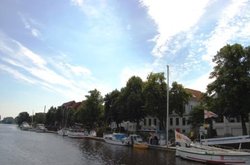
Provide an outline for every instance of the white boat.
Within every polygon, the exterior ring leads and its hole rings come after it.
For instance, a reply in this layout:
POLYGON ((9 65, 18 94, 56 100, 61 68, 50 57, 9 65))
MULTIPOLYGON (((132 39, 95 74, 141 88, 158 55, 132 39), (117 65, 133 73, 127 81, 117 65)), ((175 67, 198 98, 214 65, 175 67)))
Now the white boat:
POLYGON ((180 144, 180 146, 176 146, 176 156, 180 157, 184 159, 200 162, 204 163, 215 164, 250 164, 250 153, 232 150, 223 149, 215 147, 206 146, 201 144, 196 144, 192 143, 190 139, 186 136, 182 134, 175 131, 175 137, 176 143, 180 144))
POLYGON ((206 139, 201 139, 201 143, 205 145, 213 145, 230 146, 239 146, 237 147, 241 148, 241 144, 243 144, 243 145, 248 143, 249 145, 250 141, 250 135, 246 135, 242 136, 238 136, 230 137, 212 138, 206 139))
POLYGON ((250 164, 250 153, 246 152, 235 151, 233 150, 228 150, 215 147, 211 147, 202 145, 191 145, 190 147, 186 147, 180 146, 182 147, 176 147, 176 156, 180 157, 184 159, 200 162, 204 163, 215 164, 250 164))
POLYGON ((88 131, 78 130, 68 130, 67 133, 68 137, 75 138, 83 138, 89 136, 89 135, 88 131))
POLYGON ((106 143, 118 145, 126 146, 128 145, 127 136, 125 134, 121 133, 114 133, 112 134, 105 134, 103 137, 103 138, 106 143))
POLYGON ((89 133, 89 137, 96 137, 97 135, 96 131, 95 130, 91 130, 89 133))
POLYGON ((20 126, 21 130, 28 130, 32 128, 27 122, 23 122, 20 126))
POLYGON ((37 124, 35 130, 36 132, 40 133, 47 132, 47 130, 44 125, 45 124, 37 124))
POLYGON ((133 146, 133 148, 144 149, 148 149, 148 147, 149 147, 147 143, 143 141, 141 136, 136 134, 132 134, 130 135, 129 135, 128 139, 127 137, 128 144, 133 146))
POLYGON ((68 130, 64 128, 61 129, 57 131, 58 135, 65 136, 69 135, 68 134, 68 130))

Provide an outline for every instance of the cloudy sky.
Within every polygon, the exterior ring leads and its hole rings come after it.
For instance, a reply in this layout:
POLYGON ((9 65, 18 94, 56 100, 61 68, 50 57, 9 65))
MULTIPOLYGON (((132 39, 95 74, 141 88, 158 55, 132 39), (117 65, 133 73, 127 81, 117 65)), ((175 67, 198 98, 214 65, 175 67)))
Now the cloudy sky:
POLYGON ((150 72, 166 72, 166 65, 170 66, 170 82, 176 81, 186 87, 205 92, 207 83, 211 82, 208 77, 213 67, 212 58, 220 48, 227 44, 239 43, 245 46, 250 46, 250 0, 191 0, 187 1, 179 0, 57 0, 50 1, 42 0, 31 1, 14 0, 1 0, 0 11, 0 110, 2 118, 8 116, 17 116, 19 112, 26 111, 30 113, 43 111, 45 104, 47 109, 51 106, 58 106, 65 102, 73 100, 78 101, 84 100, 86 94, 95 88, 100 91, 103 96, 107 93, 125 86, 127 80, 133 75, 140 76, 144 81, 150 72))

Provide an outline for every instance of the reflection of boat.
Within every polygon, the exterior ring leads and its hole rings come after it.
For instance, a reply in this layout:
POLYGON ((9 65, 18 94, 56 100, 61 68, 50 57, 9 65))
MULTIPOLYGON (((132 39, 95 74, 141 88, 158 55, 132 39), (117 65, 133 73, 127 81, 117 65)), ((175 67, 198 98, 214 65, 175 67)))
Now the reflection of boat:
POLYGON ((200 144, 193 144, 189 138, 182 134, 175 131, 175 137, 176 143, 180 144, 180 146, 176 146, 176 156, 178 156, 184 159, 186 159, 194 161, 206 163, 221 164, 249 164, 250 162, 250 153, 246 152, 242 152, 233 150, 222 149, 220 148, 207 146, 200 144))
POLYGON ((67 133, 68 137, 75 138, 83 138, 88 136, 88 134, 89 136, 88 131, 79 130, 77 129, 78 130, 70 129, 72 130, 68 130, 67 133))
POLYGON ((36 127, 35 131, 40 133, 43 132, 47 132, 47 130, 44 125, 45 124, 37 124, 36 127))
POLYGON ((127 136, 125 134, 121 133, 114 133, 112 134, 105 134, 103 137, 103 138, 106 143, 118 145, 124 145, 122 146, 128 145, 127 138, 127 136))
POLYGON ((215 147, 211 147, 202 145, 192 145, 189 147, 176 147, 176 156, 178 156, 184 159, 186 159, 194 161, 206 163, 221 164, 249 164, 250 162, 250 153, 223 149, 215 147))
POLYGON ((132 134, 133 135, 129 135, 128 139, 127 137, 128 144, 132 145, 134 148, 143 149, 147 149, 149 147, 147 143, 143 142, 142 137, 140 135, 132 134))
POLYGON ((57 133, 62 136, 67 136, 68 134, 68 130, 64 128, 63 128, 59 130, 58 129, 57 133))
POLYGON ((21 129, 24 130, 28 130, 32 128, 27 122, 23 122, 20 126, 21 129))

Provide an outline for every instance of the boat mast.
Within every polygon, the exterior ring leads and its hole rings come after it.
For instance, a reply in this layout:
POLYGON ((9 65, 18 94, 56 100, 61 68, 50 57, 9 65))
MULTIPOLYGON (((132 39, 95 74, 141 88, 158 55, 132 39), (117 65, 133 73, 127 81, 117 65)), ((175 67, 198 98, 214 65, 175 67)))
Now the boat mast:
POLYGON ((166 122, 166 144, 168 147, 168 125, 169 111, 169 67, 167 64, 167 107, 166 122))

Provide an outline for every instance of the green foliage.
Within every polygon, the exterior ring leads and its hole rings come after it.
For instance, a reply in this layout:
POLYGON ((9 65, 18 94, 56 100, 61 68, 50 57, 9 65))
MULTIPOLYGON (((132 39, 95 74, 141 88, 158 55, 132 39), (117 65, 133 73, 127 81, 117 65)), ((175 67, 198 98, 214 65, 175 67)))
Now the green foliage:
POLYGON ((103 99, 100 93, 100 92, 95 89, 96 90, 89 91, 90 95, 87 95, 86 98, 87 98, 85 102, 85 106, 80 109, 80 119, 84 126, 91 129, 96 127, 98 125, 100 117, 101 118, 102 118, 103 112, 103 99))
POLYGON ((7 124, 14 124, 15 123, 15 119, 12 117, 6 117, 1 121, 0 122, 0 123, 7 124))
POLYGON ((197 129, 202 125, 204 124, 204 107, 201 105, 197 105, 199 106, 195 106, 190 113, 190 116, 189 121, 192 126, 192 128, 196 128, 197 129))
POLYGON ((143 93, 145 100, 145 107, 149 115, 155 116, 160 120, 160 124, 162 128, 165 128, 166 118, 167 97, 167 88, 165 80, 164 73, 149 73, 151 74, 147 77, 147 81, 145 83, 143 93))
POLYGON ((56 119, 56 113, 57 109, 56 108, 52 106, 48 111, 46 114, 45 119, 45 124, 50 126, 54 126, 56 119))
POLYGON ((182 85, 177 83, 178 82, 173 82, 172 84, 172 88, 170 89, 169 94, 170 100, 169 98, 170 113, 174 112, 180 116, 182 116, 185 111, 185 103, 186 105, 191 97, 191 94, 186 91, 182 85))
POLYGON ((119 90, 115 90, 110 93, 106 94, 104 100, 104 114, 106 122, 109 124, 112 122, 116 122, 117 125, 121 123, 123 119, 124 115, 123 115, 120 107, 121 107, 120 99, 121 95, 121 92, 117 91, 119 90))
POLYGON ((140 77, 132 76, 128 81, 124 90, 124 94, 125 102, 124 101, 126 107, 125 112, 126 118, 127 116, 127 121, 136 122, 137 124, 137 129, 139 126, 139 121, 145 117, 146 113, 145 114, 145 109, 143 108, 144 104, 143 95, 143 82, 140 77))
POLYGON ((16 119, 17 119, 17 123, 19 126, 24 122, 30 122, 31 120, 31 119, 28 112, 23 112, 19 113, 19 114, 16 119))
POLYGON ((213 96, 213 103, 210 108, 216 110, 218 114, 221 114, 228 117, 233 116, 240 116, 242 122, 243 134, 247 134, 245 123, 247 115, 250 111, 249 106, 250 108, 250 47, 244 48, 238 44, 232 45, 227 45, 220 49, 220 50, 216 55, 213 60, 216 64, 213 71, 210 75, 210 78, 216 78, 212 83, 208 85, 207 90, 208 95, 213 96))
POLYGON ((44 123, 45 121, 45 117, 47 116, 43 113, 36 113, 33 117, 33 123, 39 124, 40 123, 44 123))

